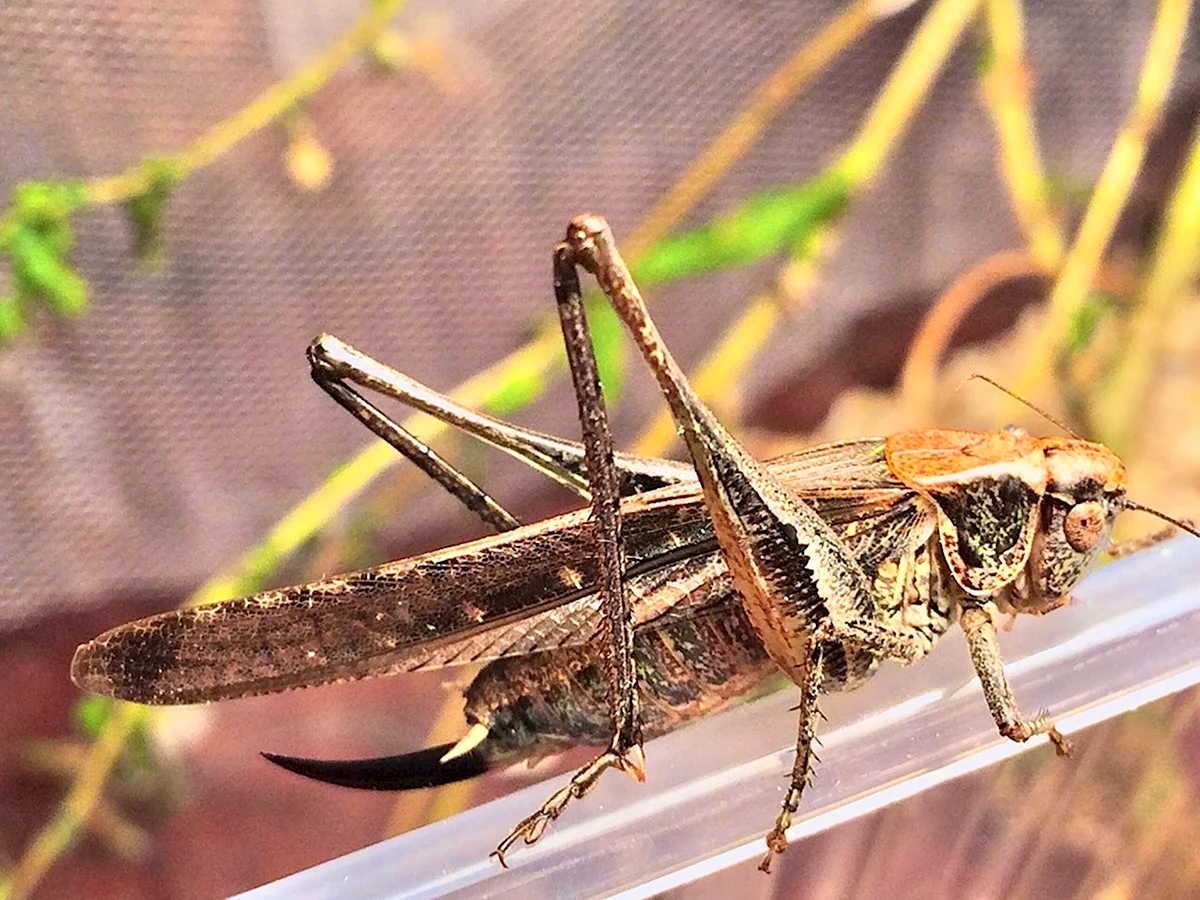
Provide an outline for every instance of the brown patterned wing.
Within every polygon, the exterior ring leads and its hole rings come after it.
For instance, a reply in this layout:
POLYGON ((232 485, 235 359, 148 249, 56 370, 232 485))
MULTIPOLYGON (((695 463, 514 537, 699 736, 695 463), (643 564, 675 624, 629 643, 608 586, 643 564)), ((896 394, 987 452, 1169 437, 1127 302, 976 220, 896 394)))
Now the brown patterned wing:
MULTIPOLYGON (((883 452, 883 439, 864 439, 812 447, 768 462, 772 476, 817 508, 818 512, 844 535, 864 567, 870 572, 908 535, 919 519, 914 492, 891 475, 883 452)), ((729 593, 728 572, 707 519, 688 530, 689 552, 681 553, 681 548, 632 564, 625 576, 636 624, 692 617, 709 608, 714 598, 729 593)), ((599 596, 594 591, 562 605, 487 631, 406 657, 401 671, 490 660, 587 643, 597 638, 603 619, 599 596)))
MULTIPOLYGON (((431 654, 441 648, 526 619, 589 595, 595 582, 594 532, 585 509, 478 541, 301 586, 266 591, 250 597, 169 612, 119 627, 78 648, 71 668, 75 683, 87 690, 141 703, 170 704, 201 702, 322 684, 437 664, 431 654)), ((708 522, 694 486, 678 485, 630 498, 624 503, 628 562, 632 567, 672 553, 687 544, 686 536, 708 522)))
MULTIPOLYGON (((493 537, 306 585, 269 591, 242 599, 166 613, 116 628, 78 649, 71 674, 81 688, 137 702, 163 704, 201 702, 435 667, 483 661, 585 643, 595 638, 602 621, 587 509, 493 537)), ((695 484, 681 484, 629 498, 623 505, 629 588, 636 623, 690 616, 729 586, 727 573, 695 484)), ((880 439, 819 446, 771 462, 770 469, 787 487, 814 504, 835 527, 856 529, 852 542, 869 556, 871 543, 889 544, 912 491, 889 476, 880 439)))

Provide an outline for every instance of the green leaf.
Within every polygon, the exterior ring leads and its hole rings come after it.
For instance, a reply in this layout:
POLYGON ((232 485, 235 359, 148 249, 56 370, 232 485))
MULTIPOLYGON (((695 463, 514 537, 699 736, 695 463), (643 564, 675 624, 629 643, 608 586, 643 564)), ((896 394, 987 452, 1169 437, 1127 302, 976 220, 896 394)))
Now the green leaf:
POLYGON ((48 242, 43 234, 29 227, 21 227, 14 232, 7 246, 12 259, 13 276, 19 294, 31 299, 39 299, 63 315, 72 316, 80 314, 86 306, 87 294, 87 282, 73 270, 54 249, 63 245, 61 240, 48 242))
POLYGON ((94 694, 90 694, 77 701, 72 712, 76 724, 88 737, 95 737, 101 732, 111 716, 116 703, 113 699, 94 694))
POLYGON ((840 215, 850 199, 852 183, 840 169, 836 168, 799 185, 774 189, 753 195, 736 208, 697 229, 664 239, 651 248, 633 267, 633 273, 639 284, 645 286, 668 282, 702 272, 745 266, 802 242, 811 233, 840 215))
POLYGON ((24 326, 24 320, 18 299, 14 296, 0 296, 0 342, 11 340, 21 333, 24 326))
POLYGON ((605 298, 598 295, 588 298, 586 313, 605 399, 610 404, 618 401, 624 386, 625 362, 623 328, 621 320, 605 298))
POLYGON ((990 75, 995 68, 996 60, 995 48, 990 36, 985 34, 980 39, 977 44, 974 62, 976 77, 983 79, 990 75))
POLYGON ((27 181, 18 185, 13 194, 13 211, 16 217, 25 224, 40 226, 50 224, 69 226, 71 215, 85 204, 85 199, 83 183, 76 180, 62 181, 27 181))
POLYGON ((72 216, 85 202, 83 183, 76 181, 50 182, 29 181, 21 184, 14 190, 10 210, 0 221, 0 252, 7 254, 15 296, 0 302, 0 339, 15 337, 25 326, 32 303, 41 302, 62 315, 72 316, 80 314, 87 305, 87 282, 71 266, 69 257, 74 247, 72 216))
POLYGON ((546 381, 542 373, 532 369, 512 376, 499 387, 485 405, 485 411, 493 415, 501 417, 506 416, 529 406, 545 393, 546 381))
POLYGON ((125 201, 125 207, 133 233, 135 255, 139 262, 149 267, 161 266, 163 255, 163 218, 170 196, 184 174, 178 163, 167 159, 150 159, 141 165, 147 179, 147 188, 125 201))
POLYGON ((1119 313, 1121 306, 1119 299, 1110 293, 1093 291, 1088 294, 1071 321, 1065 341, 1059 353, 1066 357, 1073 357, 1087 349, 1091 344, 1100 325, 1115 314, 1119 313))

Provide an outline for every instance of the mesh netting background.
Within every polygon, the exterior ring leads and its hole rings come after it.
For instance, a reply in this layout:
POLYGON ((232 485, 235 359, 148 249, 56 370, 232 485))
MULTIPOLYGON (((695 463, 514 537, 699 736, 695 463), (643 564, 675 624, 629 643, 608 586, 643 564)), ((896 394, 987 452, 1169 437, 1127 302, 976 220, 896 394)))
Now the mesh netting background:
MULTIPOLYGON (((317 332, 330 331, 435 387, 447 389, 519 345, 551 307, 549 252, 572 213, 597 210, 625 235, 739 107, 751 90, 838 9, 829 2, 559 3, 475 0, 409 3, 399 27, 441 43, 454 86, 415 72, 390 74, 360 63, 341 73, 309 106, 314 128, 335 159, 332 181, 322 193, 297 189, 280 164, 288 139, 283 127, 269 127, 181 185, 166 216, 166 265, 148 274, 131 262, 129 231, 119 208, 88 210, 79 218, 77 261, 93 288, 90 313, 68 323, 43 317, 19 343, 0 352, 0 629, 58 609, 134 592, 183 592, 245 547, 365 439, 365 433, 308 381, 303 349, 317 332)), ((0 192, 27 178, 108 175, 149 154, 176 151, 332 41, 362 9, 358 3, 143 0, 9 0, 0 7, 0 192)), ((778 372, 813 362, 850 321, 875 307, 939 288, 979 257, 1019 242, 997 175, 992 132, 976 98, 975 49, 969 41, 953 60, 882 179, 851 215, 815 303, 781 328, 744 387, 750 397, 769 389, 778 372)), ((1152 11, 1144 3, 1030 4, 1028 28, 1044 154, 1053 173, 1086 185, 1095 177, 1131 100, 1152 11)), ((760 187, 814 176, 850 137, 922 11, 920 5, 877 26, 792 104, 690 219, 700 222, 760 187)), ((742 305, 769 283, 775 268, 767 264, 654 292, 659 323, 685 364, 695 362, 742 305)), ((639 370, 617 414, 619 438, 627 438, 658 402, 639 370)), ((567 435, 577 433, 570 396, 560 389, 522 420, 567 435)), ((431 490, 414 509, 395 511, 397 532, 424 527, 452 508, 431 490)), ((516 508, 529 477, 509 472, 491 487, 516 508)), ((1194 40, 1189 38, 1177 96, 1196 82, 1194 40)))

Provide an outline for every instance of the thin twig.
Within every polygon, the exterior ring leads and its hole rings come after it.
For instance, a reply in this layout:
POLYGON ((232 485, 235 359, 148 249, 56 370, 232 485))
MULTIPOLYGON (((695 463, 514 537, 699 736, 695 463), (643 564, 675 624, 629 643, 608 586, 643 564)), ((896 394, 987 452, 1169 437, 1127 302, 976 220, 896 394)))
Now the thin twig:
POLYGON ((1024 55, 1024 20, 1020 0, 986 0, 985 11, 992 56, 990 67, 983 77, 981 95, 999 140, 1000 163, 1015 217, 1034 261, 1046 273, 1057 272, 1065 251, 1063 234, 1050 206, 1031 103, 1031 74, 1024 55))
POLYGON ((122 704, 116 707, 79 769, 68 793, 51 819, 26 850, 12 872, 10 880, 5 886, 10 900, 17 900, 28 896, 63 852, 72 845, 84 828, 100 800, 110 772, 124 750, 127 740, 147 718, 147 710, 141 707, 122 704))
MULTIPOLYGON (((315 93, 352 59, 377 39, 404 5, 407 0, 378 0, 371 4, 355 24, 316 58, 293 76, 275 85, 232 116, 219 122, 181 152, 163 159, 180 173, 185 174, 210 164, 253 133, 275 121, 315 93)), ((106 204, 122 201, 145 192, 152 187, 152 172, 138 163, 120 174, 95 180, 85 186, 86 200, 92 204, 106 204)))

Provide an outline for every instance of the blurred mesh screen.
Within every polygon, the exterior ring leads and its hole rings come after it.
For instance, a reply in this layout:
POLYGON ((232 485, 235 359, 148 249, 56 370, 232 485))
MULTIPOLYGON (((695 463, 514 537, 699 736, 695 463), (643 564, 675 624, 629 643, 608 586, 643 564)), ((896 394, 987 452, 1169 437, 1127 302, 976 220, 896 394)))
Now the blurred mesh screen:
MULTIPOLYGON (((444 74, 382 72, 361 61, 339 74, 308 106, 316 134, 333 156, 332 181, 319 193, 296 188, 280 163, 289 138, 281 125, 266 128, 178 188, 166 218, 166 264, 151 274, 132 263, 128 229, 119 208, 89 209, 78 218, 77 262, 92 284, 92 309, 78 321, 41 320, 16 344, 0 352, 0 626, 130 592, 182 592, 245 548, 367 436, 308 381, 303 348, 320 331, 332 332, 432 385, 446 390, 525 341, 533 324, 552 309, 548 253, 574 212, 598 210, 626 235, 762 80, 839 9, 828 2, 561 3, 469 0, 410 3, 396 24, 411 40, 440 48, 444 74)), ((6 197, 22 178, 112 175, 148 154, 176 151, 326 46, 362 11, 359 3, 226 0, 8 0, 0 6, 0 186, 6 197)), ((855 209, 814 305, 781 328, 744 388, 751 396, 771 385, 774 373, 811 362, 851 319, 895 299, 938 289, 966 265, 1018 240, 996 173, 992 132, 975 96, 976 47, 969 39, 954 58, 880 182, 855 209)), ((1094 178, 1131 100, 1152 12, 1148 3, 1027 4, 1044 155, 1052 172, 1085 185, 1094 178)), ((924 8, 921 4, 877 25, 782 115, 690 218, 697 223, 758 188, 814 176, 852 134, 924 8)), ((743 304, 771 281, 769 265, 689 282, 654 293, 662 328, 686 364, 696 361, 743 304)), ((523 420, 573 436, 573 405, 560 389, 523 420)), ((617 414, 623 438, 658 402, 639 372, 617 414)), ((435 498, 396 514, 397 529, 424 527, 448 507, 435 498)), ((1188 43, 1177 95, 1195 82, 1195 47, 1188 43)), ((524 482, 511 476, 493 488, 515 506, 524 482)))

